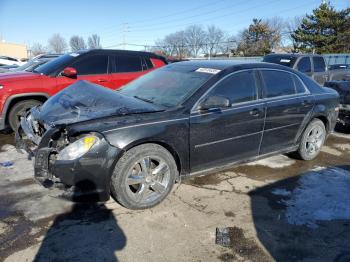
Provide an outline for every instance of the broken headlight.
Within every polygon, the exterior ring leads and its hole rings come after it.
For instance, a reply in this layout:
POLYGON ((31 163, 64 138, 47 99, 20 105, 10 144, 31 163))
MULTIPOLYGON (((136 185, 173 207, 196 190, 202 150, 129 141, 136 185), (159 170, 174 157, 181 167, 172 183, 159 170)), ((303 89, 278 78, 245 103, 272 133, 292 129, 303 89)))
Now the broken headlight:
POLYGON ((98 144, 100 140, 97 136, 92 135, 88 135, 81 138, 69 145, 59 152, 58 157, 57 155, 57 160, 73 160, 78 158, 82 156, 88 152, 94 145, 98 144))

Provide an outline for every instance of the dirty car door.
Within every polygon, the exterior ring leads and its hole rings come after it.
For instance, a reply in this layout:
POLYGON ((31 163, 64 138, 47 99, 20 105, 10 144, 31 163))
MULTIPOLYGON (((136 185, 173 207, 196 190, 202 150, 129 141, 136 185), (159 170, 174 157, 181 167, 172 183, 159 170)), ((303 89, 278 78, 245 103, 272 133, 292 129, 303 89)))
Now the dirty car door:
POLYGON ((207 97, 214 96, 221 96, 230 99, 230 106, 226 108, 218 108, 206 111, 198 111, 196 107, 192 111, 190 119, 190 156, 191 172, 197 171, 238 160, 258 155, 259 146, 262 134, 265 114, 264 109, 264 103, 258 101, 258 90, 256 74, 254 70, 246 70, 231 74, 215 85, 201 101, 207 97))

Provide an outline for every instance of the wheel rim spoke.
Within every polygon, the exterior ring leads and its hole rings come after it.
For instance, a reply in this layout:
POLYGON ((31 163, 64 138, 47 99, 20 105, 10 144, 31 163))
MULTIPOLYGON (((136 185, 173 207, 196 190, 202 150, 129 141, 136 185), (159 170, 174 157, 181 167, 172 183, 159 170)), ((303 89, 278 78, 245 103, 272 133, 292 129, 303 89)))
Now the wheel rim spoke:
POLYGON ((163 194, 165 192, 166 188, 164 185, 159 182, 155 182, 152 186, 151 184, 151 188, 156 192, 159 194, 163 194))
POLYGON ((143 172, 148 173, 150 172, 150 168, 151 162, 150 157, 145 157, 145 159, 144 157, 140 163, 141 167, 143 172))
POLYGON ((143 184, 143 185, 140 191, 135 194, 135 200, 138 202, 142 202, 145 198, 146 200, 147 194, 150 191, 147 185, 143 184))
POLYGON ((130 175, 127 179, 127 184, 130 185, 142 184, 144 181, 144 177, 139 175, 130 175))
POLYGON ((169 168, 168 165, 163 162, 162 162, 153 170, 152 174, 155 175, 159 175, 163 174, 168 171, 169 168))

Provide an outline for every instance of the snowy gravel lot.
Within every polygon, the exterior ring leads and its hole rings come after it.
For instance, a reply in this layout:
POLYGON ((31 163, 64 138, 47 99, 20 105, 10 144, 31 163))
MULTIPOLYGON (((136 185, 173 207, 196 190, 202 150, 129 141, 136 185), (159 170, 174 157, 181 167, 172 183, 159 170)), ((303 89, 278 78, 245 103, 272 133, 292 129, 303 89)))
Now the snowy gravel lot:
POLYGON ((286 155, 279 155, 244 165, 238 166, 228 171, 206 176, 193 178, 176 185, 167 199, 155 208, 142 211, 132 211, 124 209, 112 200, 104 204, 86 205, 72 203, 59 198, 60 191, 44 189, 33 181, 33 171, 32 162, 14 149, 12 135, 0 135, 0 163, 11 161, 14 165, 6 167, 0 166, 0 261, 160 261, 350 261, 350 135, 337 133, 329 137, 326 145, 317 159, 307 162, 294 159, 286 155), (215 244, 215 231, 217 227, 231 227, 230 245, 225 247, 215 244))

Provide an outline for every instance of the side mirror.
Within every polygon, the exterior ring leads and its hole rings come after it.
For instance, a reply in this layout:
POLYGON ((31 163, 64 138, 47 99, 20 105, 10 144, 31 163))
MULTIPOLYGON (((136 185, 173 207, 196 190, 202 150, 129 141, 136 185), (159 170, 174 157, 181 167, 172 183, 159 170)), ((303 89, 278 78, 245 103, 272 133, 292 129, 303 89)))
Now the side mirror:
POLYGON ((227 98, 219 96, 209 96, 199 104, 198 109, 199 110, 206 110, 218 108, 226 108, 230 106, 230 102, 227 98))
POLYGON ((64 76, 71 78, 77 78, 77 70, 75 68, 71 67, 67 67, 62 71, 61 75, 64 76))

